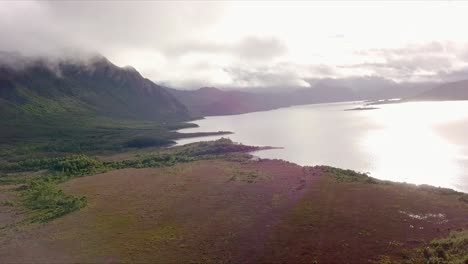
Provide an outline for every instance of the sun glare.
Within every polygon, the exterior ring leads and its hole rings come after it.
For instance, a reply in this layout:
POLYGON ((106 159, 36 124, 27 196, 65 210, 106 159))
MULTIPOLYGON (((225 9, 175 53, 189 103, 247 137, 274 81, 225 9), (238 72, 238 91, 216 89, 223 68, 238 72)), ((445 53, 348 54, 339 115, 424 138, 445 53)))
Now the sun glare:
POLYGON ((464 120, 468 121, 468 110, 466 104, 453 102, 439 102, 435 103, 409 103, 397 106, 389 105, 381 109, 381 113, 369 113, 369 117, 377 124, 378 128, 369 130, 361 143, 372 158, 372 175, 385 179, 389 179, 418 184, 424 183, 436 186, 450 186, 455 187, 457 180, 464 171, 459 159, 454 157, 463 157, 463 149, 440 135, 436 131, 437 126, 456 121, 464 120))

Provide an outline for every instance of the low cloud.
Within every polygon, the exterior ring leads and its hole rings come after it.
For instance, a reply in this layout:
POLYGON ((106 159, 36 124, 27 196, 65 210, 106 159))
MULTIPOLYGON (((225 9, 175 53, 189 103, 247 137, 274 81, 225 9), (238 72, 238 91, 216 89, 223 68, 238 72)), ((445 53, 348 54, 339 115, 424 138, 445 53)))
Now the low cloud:
POLYGON ((0 43, 0 50, 7 51, 19 51, 28 55, 54 55, 76 49, 102 52, 107 55, 127 49, 150 48, 159 49, 174 42, 178 42, 195 37, 201 31, 207 28, 217 20, 222 14, 223 5, 214 3, 195 3, 187 2, 183 3, 155 2, 123 2, 79 1, 13 1, 4 3, 0 7, 0 31, 3 37, 0 43), (191 32, 188 28, 197 29, 191 32))
POLYGON ((251 36, 252 37, 247 37, 236 43, 208 43, 196 42, 196 41, 169 46, 164 49, 164 54, 171 59, 190 54, 222 54, 246 60, 254 60, 269 61, 286 53, 287 49, 286 45, 278 39, 272 37, 266 38, 255 37, 251 36))
MULTIPOLYGON (((341 65, 338 67, 346 69, 362 69, 367 71, 371 74, 381 76, 399 81, 441 81, 451 72, 458 72, 460 68, 463 68, 468 61, 464 56, 464 45, 457 45, 451 42, 432 42, 418 45, 415 44, 400 48, 388 49, 374 49, 357 51, 355 55, 362 56, 364 62, 355 64, 341 65)), ((468 78, 468 75, 456 74, 461 78, 468 78)))
MULTIPOLYGON (((450 35, 445 38, 445 31, 425 32, 429 35, 416 44, 410 36, 403 34, 403 39, 392 44, 395 48, 379 48, 379 37, 391 41, 399 36, 386 35, 381 32, 371 32, 360 25, 358 20, 349 20, 349 25, 312 23, 336 8, 335 4, 320 11, 320 6, 308 2, 287 8, 277 3, 264 3, 276 7, 262 8, 263 3, 256 7, 242 3, 212 2, 182 2, 144 1, 140 2, 76 1, 11 1, 0 4, 0 51, 21 53, 28 56, 40 56, 49 59, 85 59, 99 53, 105 56, 118 65, 132 65, 145 76, 157 82, 184 88, 196 88, 200 86, 245 87, 256 86, 276 87, 307 86, 305 80, 313 78, 345 78, 351 76, 380 76, 398 81, 451 80, 458 78, 468 78, 465 74, 468 64, 468 47, 464 38, 456 39, 450 35), (257 11, 266 12, 261 19, 257 11), (378 34, 368 39, 369 33, 378 34), (278 22, 280 15, 284 20, 278 22), (303 30, 306 23, 307 31, 303 30)), ((408 25, 404 23, 387 25, 387 19, 375 19, 376 27, 386 25, 397 32, 408 25)), ((25 61, 9 62, 19 68, 25 61)), ((459 19, 464 19, 464 13, 460 12, 459 19)), ((429 24, 433 20, 424 20, 429 24)), ((445 20, 448 26, 451 21, 445 20)), ((453 31, 459 30, 454 26, 453 31)))
POLYGON ((253 68, 241 67, 235 67, 225 68, 224 70, 231 78, 234 86, 247 87, 282 87, 286 88, 293 87, 309 87, 309 83, 304 80, 305 76, 302 74, 308 71, 307 67, 286 63, 280 63, 272 66, 266 66, 253 68))
POLYGON ((377 48, 366 50, 356 51, 356 54, 362 55, 379 56, 385 57, 400 56, 412 55, 417 54, 428 54, 441 53, 452 48, 454 44, 450 42, 440 43, 442 42, 433 41, 433 42, 418 44, 414 44, 408 45, 404 47, 398 48, 377 48))

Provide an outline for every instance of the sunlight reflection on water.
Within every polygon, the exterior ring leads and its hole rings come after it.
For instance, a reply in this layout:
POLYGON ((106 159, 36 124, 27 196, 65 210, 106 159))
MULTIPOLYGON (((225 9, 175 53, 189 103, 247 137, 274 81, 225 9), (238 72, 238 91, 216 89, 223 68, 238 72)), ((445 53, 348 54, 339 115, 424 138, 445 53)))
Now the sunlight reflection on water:
POLYGON ((371 172, 378 178, 416 183, 425 183, 437 186, 450 186, 455 187, 460 176, 463 172, 457 161, 462 149, 436 132, 435 127, 440 124, 462 120, 467 117, 466 103, 455 102, 451 103, 410 103, 395 105, 390 105, 368 115, 380 128, 367 131, 362 139, 363 148, 373 157, 371 172))
MULTIPOLYGON (((213 131, 228 130, 234 132, 229 138, 245 144, 284 147, 284 149, 261 151, 254 154, 262 158, 280 158, 303 165, 323 164, 367 172, 377 178, 398 181, 447 187, 468 192, 468 141, 466 136, 468 132, 468 102, 463 101, 455 102, 422 102, 382 105, 377 106, 381 109, 362 111, 342 111, 346 109, 356 107, 356 103, 343 103, 299 106, 262 112, 231 116, 210 117, 195 122, 201 127, 179 130, 183 132, 213 131)), ((217 139, 221 136, 184 139, 178 141, 178 145, 196 141, 217 139)))

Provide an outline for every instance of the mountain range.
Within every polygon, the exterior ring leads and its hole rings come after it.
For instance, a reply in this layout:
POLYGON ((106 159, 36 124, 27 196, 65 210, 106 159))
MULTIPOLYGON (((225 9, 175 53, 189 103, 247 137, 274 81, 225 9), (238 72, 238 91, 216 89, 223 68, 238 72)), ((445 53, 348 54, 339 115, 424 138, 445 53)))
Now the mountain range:
POLYGON ((228 115, 267 110, 283 107, 306 104, 364 100, 370 100, 413 97, 437 85, 433 83, 398 83, 384 78, 374 77, 356 77, 345 79, 323 79, 309 80, 310 87, 306 88, 298 88, 286 89, 282 91, 274 91, 244 88, 243 90, 223 90, 211 87, 206 87, 195 90, 180 90, 169 88, 165 88, 184 104, 187 106, 191 113, 197 116, 228 115))
POLYGON ((96 56, 87 60, 60 60, 53 63, 43 59, 33 59, 14 54, 0 53, 0 110, 3 120, 38 120, 52 118, 72 119, 81 116, 100 116, 116 118, 159 121, 163 122, 188 120, 203 116, 236 114, 267 110, 294 105, 346 101, 398 98, 408 98, 412 100, 441 100, 468 99, 468 81, 441 84, 433 83, 399 83, 380 77, 358 77, 339 79, 313 79, 307 80, 310 86, 306 88, 287 89, 280 91, 273 91, 257 89, 225 90, 212 87, 206 87, 195 90, 179 90, 158 85, 144 77, 132 67, 118 67, 103 56, 96 56))

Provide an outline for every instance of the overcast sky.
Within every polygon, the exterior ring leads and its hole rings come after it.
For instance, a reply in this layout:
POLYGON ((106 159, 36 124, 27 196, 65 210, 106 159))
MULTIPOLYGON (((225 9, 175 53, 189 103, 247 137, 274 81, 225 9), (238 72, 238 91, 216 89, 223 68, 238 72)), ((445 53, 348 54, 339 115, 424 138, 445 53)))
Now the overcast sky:
POLYGON ((17 51, 27 55, 57 56, 82 50, 101 53, 119 66, 131 65, 153 81, 178 87, 191 88, 203 86, 234 87, 267 86, 307 86, 306 79, 312 78, 375 75, 402 81, 434 80, 465 71, 468 65, 468 35, 465 30, 468 23, 468 2, 445 1, 441 2, 385 2, 379 1, 349 2, 290 2, 269 1, 209 2, 182 1, 174 2, 147 1, 139 2, 110 1, 62 2, 57 1, 43 2, 10 1, 0 3, 0 51, 17 51))

